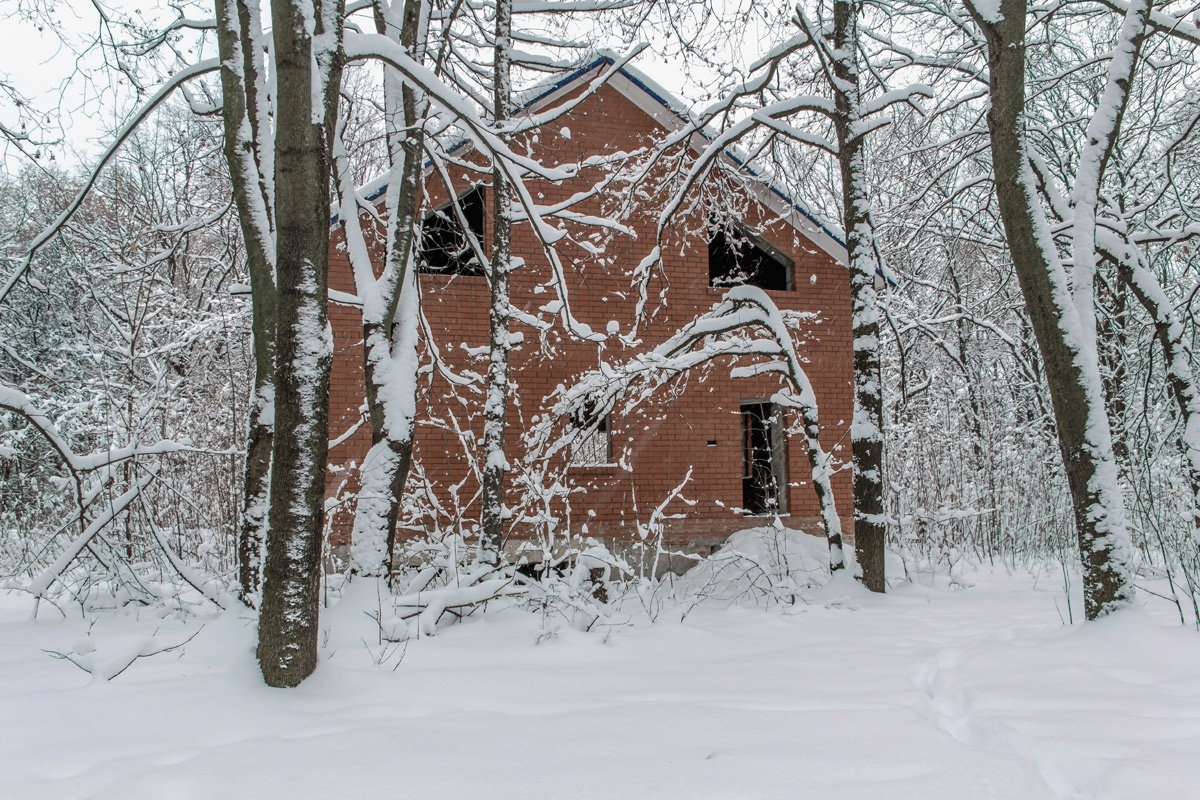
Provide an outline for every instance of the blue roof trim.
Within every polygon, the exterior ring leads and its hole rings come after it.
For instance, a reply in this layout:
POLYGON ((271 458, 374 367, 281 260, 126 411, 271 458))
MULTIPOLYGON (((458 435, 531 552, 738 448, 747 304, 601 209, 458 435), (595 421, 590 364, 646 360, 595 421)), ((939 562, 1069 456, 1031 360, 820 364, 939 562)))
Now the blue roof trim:
MULTIPOLYGON (((769 191, 785 202, 841 246, 846 248, 846 242, 820 219, 752 166, 749 162, 727 148, 725 152, 736 164, 765 185, 769 191)), ((614 64, 615 60, 611 55, 602 54, 586 65, 579 68, 544 88, 534 90, 535 94, 514 109, 514 113, 523 111, 601 66, 614 64)), ((617 71, 671 113, 688 122, 693 122, 665 97, 631 70, 623 67, 617 71)), ((389 184, 385 183, 363 199, 369 202, 377 199, 386 192, 389 184)), ((464 139, 451 146, 449 153, 466 145, 469 140, 464 139)), ((701 128, 697 132, 711 141, 711 137, 701 128)), ((335 224, 339 216, 336 212, 331 219, 331 224, 335 224)), ((426 161, 425 168, 433 163, 426 161)))
MULTIPOLYGON (((388 188, 389 184, 385 182, 370 194, 362 198, 369 202, 373 201, 385 194, 388 188)), ((464 147, 469 143, 469 139, 463 138, 451 146, 446 152, 451 153, 464 147)), ((423 169, 427 169, 433 165, 432 159, 427 159, 422 166, 423 169)))
MULTIPOLYGON (((385 183, 383 185, 370 194, 362 198, 368 202, 374 201, 386 193, 389 184, 385 183)), ((335 214, 335 220, 337 218, 335 214)))
MULTIPOLYGON (((536 94, 515 108, 515 111, 523 111, 541 100, 599 67, 603 65, 615 63, 611 56, 601 55, 588 64, 580 68, 541 90, 535 89, 536 94)), ((623 68, 620 72, 624 72, 623 68)))

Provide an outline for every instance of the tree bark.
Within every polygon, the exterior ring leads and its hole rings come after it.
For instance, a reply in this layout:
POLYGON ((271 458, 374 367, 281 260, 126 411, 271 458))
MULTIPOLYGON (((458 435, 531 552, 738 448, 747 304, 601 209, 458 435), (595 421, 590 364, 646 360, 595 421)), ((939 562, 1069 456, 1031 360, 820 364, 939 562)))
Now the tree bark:
POLYGON ((1024 134, 1026 57, 1025 52, 1026 0, 1002 0, 998 19, 984 19, 974 8, 970 9, 987 41, 991 105, 988 116, 997 198, 1007 241, 1044 367, 1071 496, 1084 578, 1085 617, 1092 620, 1115 610, 1132 599, 1129 544, 1095 348, 1094 326, 1090 343, 1050 233, 1047 219, 1040 205, 1024 134))
MULTIPOLYGON (((396 525, 412 458, 415 419, 419 309, 415 268, 416 230, 424 137, 422 104, 412 87, 404 83, 392 68, 385 67, 385 119, 392 176, 386 194, 389 228, 383 277, 371 289, 379 293, 363 312, 364 374, 373 445, 364 462, 352 538, 354 570, 364 575, 385 575, 391 572, 396 540, 396 525)), ((423 0, 404 0, 402 20, 396 20, 381 0, 375 7, 376 31, 397 39, 415 60, 421 61, 419 36, 423 23, 423 0)))
POLYGON ((838 141, 843 197, 843 212, 850 274, 855 397, 851 436, 852 440, 855 548, 864 586, 875 592, 886 591, 885 560, 887 530, 883 494, 883 406, 880 379, 879 335, 879 313, 875 279, 879 272, 866 176, 862 133, 855 128, 861 119, 857 55, 857 24, 858 3, 839 0, 833 6, 835 125, 838 141))
MULTIPOLYGON (((511 250, 512 215, 509 182, 498 162, 493 169, 493 227, 490 281, 490 344, 484 422, 480 560, 492 564, 498 564, 505 519, 504 494, 508 466, 505 450, 505 439, 509 385, 510 315, 509 276, 512 265, 511 250)), ((511 32, 512 0, 497 0, 494 54, 494 117, 497 125, 507 118, 511 92, 511 32)))
POLYGON ((270 199, 259 156, 259 130, 257 109, 263 100, 259 88, 262 55, 254 51, 255 33, 262 35, 256 10, 242 0, 216 0, 218 50, 222 65, 220 74, 223 98, 224 155, 229 169, 244 244, 251 290, 253 347, 255 374, 248 416, 242 511, 238 541, 238 566, 239 600, 249 607, 257 606, 261 580, 263 550, 266 538, 274 410, 274 318, 275 310, 274 251, 270 199))
POLYGON ((257 654, 266 684, 278 687, 296 686, 316 669, 318 645, 319 589, 324 518, 324 480, 327 462, 329 377, 332 349, 327 313, 331 156, 330 144, 340 89, 342 2, 322 0, 276 0, 272 7, 277 103, 275 145, 275 216, 277 235, 277 339, 275 385, 275 431, 270 487, 271 500, 257 654))

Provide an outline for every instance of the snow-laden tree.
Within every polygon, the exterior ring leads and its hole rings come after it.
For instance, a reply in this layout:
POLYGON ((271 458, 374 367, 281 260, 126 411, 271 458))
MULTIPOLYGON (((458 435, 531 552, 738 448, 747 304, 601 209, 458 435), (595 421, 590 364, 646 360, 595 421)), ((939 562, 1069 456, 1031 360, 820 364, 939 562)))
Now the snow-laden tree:
MULTIPOLYGON (((905 81, 906 74, 891 67, 887 57, 900 48, 882 36, 869 36, 859 31, 860 4, 838 2, 831 10, 796 7, 791 36, 778 41, 747 67, 745 77, 696 115, 689 125, 667 137, 658 150, 662 155, 690 145, 698 132, 711 142, 679 172, 671 196, 659 218, 660 238, 697 184, 718 169, 737 175, 746 158, 779 159, 779 152, 789 147, 811 148, 833 158, 838 167, 840 204, 850 276, 852 325, 855 357, 855 410, 851 433, 854 470, 855 543, 864 584, 874 591, 883 591, 886 532, 883 483, 883 406, 879 364, 880 320, 876 286, 883 273, 874 239, 869 178, 863 151, 869 134, 887 123, 886 109, 929 93, 926 87, 905 81), (869 85, 860 87, 860 63, 871 64, 869 85), (732 163, 727 155, 731 148, 740 145, 745 153, 732 163)), ((658 248, 638 266, 637 280, 642 288, 638 309, 644 309, 646 298, 644 287, 660 257, 658 248)), ((660 165, 660 154, 643 169, 642 180, 660 165)))
POLYGON ((845 567, 841 524, 831 483, 834 470, 833 458, 821 441, 820 414, 816 395, 804 367, 796 332, 813 318, 813 314, 779 309, 763 289, 745 285, 730 288, 713 308, 697 317, 652 349, 615 363, 602 363, 599 369, 586 373, 556 394, 550 412, 531 428, 526 441, 535 461, 548 461, 594 429, 597 421, 618 406, 627 414, 667 385, 689 378, 692 372, 707 369, 732 358, 731 377, 748 378, 765 375, 777 377, 782 385, 770 402, 798 414, 822 521, 829 547, 829 566, 835 572, 845 567), (571 423, 565 433, 560 433, 560 420, 578 420, 580 409, 587 409, 592 420, 586 427, 571 423))
MULTIPOLYGON (((244 405, 241 303, 226 290, 240 278, 234 266, 238 245, 228 214, 228 187, 219 158, 219 132, 184 109, 170 108, 159 121, 131 138, 110 169, 95 182, 90 197, 40 254, 37 276, 10 293, 0 315, 0 378, 9 412, 0 446, 5 448, 4 526, 8 534, 23 538, 22 552, 6 570, 32 573, 35 594, 63 585, 84 603, 92 602, 105 587, 128 598, 154 598, 149 587, 165 569, 224 605, 223 593, 211 577, 227 568, 240 463, 228 450, 238 442, 244 405)), ((40 174, 29 170, 5 182, 4 239, 26 241, 59 216, 81 179, 66 172, 40 174)), ((10 266, 22 257, 11 250, 10 266)))
POLYGON ((580 95, 548 109, 514 111, 514 68, 537 72, 577 67, 577 46, 568 40, 525 30, 547 16, 531 6, 518 16, 523 25, 515 25, 504 2, 490 16, 434 10, 426 3, 414 2, 376 13, 377 31, 399 44, 410 60, 401 66, 385 57, 382 98, 391 166, 370 185, 388 187, 379 204, 366 203, 359 195, 350 176, 351 153, 339 148, 339 214, 363 312, 369 414, 374 444, 361 469, 352 547, 353 569, 368 575, 388 571, 410 458, 416 406, 420 317, 417 243, 431 185, 447 193, 451 202, 440 212, 459 225, 472 260, 481 267, 491 290, 489 365, 481 386, 438 365, 434 367, 455 384, 484 394, 483 433, 479 447, 481 556, 495 563, 503 530, 510 517, 503 505, 508 468, 505 441, 509 388, 507 362, 514 335, 509 329, 514 318, 543 334, 553 321, 514 309, 507 287, 512 269, 542 269, 562 304, 557 316, 569 336, 595 339, 599 336, 573 318, 558 241, 573 235, 560 220, 581 221, 572 207, 591 198, 611 180, 611 170, 603 169, 597 187, 580 193, 568 203, 544 207, 536 201, 532 183, 562 181, 604 166, 599 156, 545 167, 528 147, 528 138, 596 92, 637 50, 607 68, 580 95), (493 213, 490 241, 480 241, 471 230, 455 197, 470 190, 451 177, 452 169, 490 178, 493 213), (528 262, 511 258, 511 227, 528 224, 546 257, 528 262), (382 273, 373 266, 366 240, 377 235, 384 238, 382 273), (517 43, 536 43, 540 53, 518 52, 517 43), (492 57, 487 73, 476 63, 492 57))
POLYGON ((272 99, 265 68, 267 50, 257 4, 220 1, 215 4, 217 45, 221 60, 222 120, 224 131, 224 155, 227 163, 244 244, 252 310, 252 347, 254 358, 254 379, 248 414, 243 490, 243 506, 238 543, 238 595, 247 606, 258 606, 263 552, 266 536, 274 410, 276 304, 273 171, 272 150, 261 142, 269 133, 272 99))
MULTIPOLYGON (((512 253, 513 211, 511 192, 503 169, 496 168, 492 173, 493 222, 492 253, 489 274, 490 303, 489 314, 489 350, 486 392, 484 401, 483 462, 479 557, 487 563, 498 563, 506 516, 505 487, 509 467, 505 445, 510 387, 509 374, 509 356, 512 345, 510 330, 510 275, 514 266, 512 253)), ((513 0, 496 0, 493 59, 492 114, 495 122, 501 126, 509 116, 512 99, 513 0)))
MULTIPOLYGON (((389 574, 395 545, 395 529, 412 454, 417 394, 416 390, 419 317, 415 255, 421 201, 425 130, 430 105, 411 83, 405 83, 395 69, 387 67, 383 79, 383 120, 388 162, 384 208, 386 216, 383 268, 377 278, 359 220, 359 201, 340 124, 336 160, 340 202, 339 215, 352 266, 357 294, 362 304, 366 401, 373 443, 361 469, 353 535, 352 568, 364 575, 389 574)), ((378 3, 373 10, 377 33, 398 43, 417 64, 424 63, 431 9, 427 2, 378 3)))
POLYGON ((1097 206, 1109 158, 1118 136, 1150 16, 1150 3, 1133 2, 1128 8, 1109 55, 1105 86, 1092 110, 1070 188, 1071 268, 1069 274, 1053 236, 1028 142, 1026 96, 1028 7, 1024 0, 1003 0, 998 4, 967 4, 987 43, 990 107, 988 115, 997 198, 1008 244, 1046 371, 1062 455, 1073 500, 1081 561, 1084 567, 1085 613, 1090 620, 1111 612, 1132 599, 1132 549, 1125 516, 1099 364, 1095 303, 1097 206))
MULTIPOLYGON (((323 525, 327 431, 329 340, 326 319, 331 141, 340 90, 344 6, 338 2, 271 4, 271 37, 264 36, 257 3, 218 4, 216 20, 189 20, 183 16, 132 45, 112 44, 114 56, 135 87, 144 92, 147 75, 131 70, 131 52, 166 56, 175 70, 132 114, 97 161, 74 200, 38 235, 0 287, 0 300, 7 296, 41 251, 76 216, 105 167, 142 124, 172 95, 182 94, 196 111, 212 112, 215 107, 202 79, 221 70, 227 160, 247 248, 252 290, 256 289, 257 382, 253 418, 256 427, 279 422, 270 441, 270 467, 247 480, 247 541, 243 543, 243 598, 251 598, 259 541, 265 541, 259 657, 267 683, 294 686, 315 668, 317 649, 317 605, 323 525), (207 31, 217 28, 219 58, 189 62, 174 36, 181 29, 207 31), (269 483, 270 501, 262 505, 264 484, 269 483), (272 398, 262 374, 271 374, 272 398)), ((251 428, 249 464, 261 467, 265 458, 264 438, 251 428)))
POLYGON ((870 99, 864 98, 860 78, 860 52, 869 51, 858 27, 863 6, 857 2, 837 0, 833 3, 831 42, 818 37, 820 30, 798 9, 798 22, 814 43, 834 104, 832 118, 836 134, 843 206, 842 218, 850 272, 855 385, 854 417, 851 430, 854 474, 855 547, 865 587, 881 593, 886 587, 885 558, 887 523, 884 511, 883 428, 883 391, 881 383, 880 356, 881 317, 876 288, 884 274, 876 246, 869 178, 866 171, 865 137, 879 123, 871 118, 889 105, 928 90, 918 87, 903 87, 898 94, 886 92, 870 99))

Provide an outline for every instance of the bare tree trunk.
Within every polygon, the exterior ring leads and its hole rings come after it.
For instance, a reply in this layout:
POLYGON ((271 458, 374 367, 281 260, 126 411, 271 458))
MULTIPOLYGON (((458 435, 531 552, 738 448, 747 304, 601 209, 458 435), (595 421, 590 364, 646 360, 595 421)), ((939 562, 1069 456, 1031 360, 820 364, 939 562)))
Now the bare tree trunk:
MULTIPOLYGON (((415 237, 422 165, 424 103, 393 69, 385 67, 385 113, 392 178, 389 182, 386 197, 389 224, 386 262, 383 277, 370 288, 376 295, 364 303, 363 324, 366 391, 373 445, 364 462, 352 538, 354 570, 365 575, 390 574, 396 539, 396 525, 412 458, 415 419, 419 309, 415 268, 415 237)), ((398 39, 407 52, 420 62, 420 39, 425 20, 423 0, 403 0, 403 19, 398 19, 382 0, 374 7, 377 32, 398 39)))
POLYGON ((238 542, 238 598, 247 607, 257 607, 261 588, 263 555, 267 537, 274 406, 273 364, 260 362, 257 356, 260 347, 257 342, 259 334, 255 333, 256 342, 255 387, 250 406, 243 485, 243 505, 238 542))
MULTIPOLYGON (((845 568, 841 522, 837 514, 836 503, 831 484, 833 471, 829 455, 821 445, 818 409, 813 403, 798 403, 801 415, 807 453, 811 470, 813 487, 818 500, 822 521, 826 532, 829 551, 829 563, 831 574, 845 568)), ((804 387, 808 378, 803 377, 804 384, 793 372, 792 382, 795 387, 804 387)), ((797 391, 797 397, 804 398, 815 396, 812 392, 797 391)))
MULTIPOLYGON (((494 212, 490 280, 490 344, 483 439, 484 461, 482 480, 480 559, 487 563, 498 564, 505 517, 504 498, 505 479, 508 468, 505 450, 505 436, 509 382, 509 327, 510 317, 509 276, 512 264, 511 255, 512 212, 509 182, 498 162, 493 171, 493 206, 494 212)), ((511 92, 511 32, 512 0, 497 0, 494 57, 494 116, 497 124, 507 118, 511 92)))
POLYGON ((880 375, 878 298, 874 283, 879 272, 866 176, 862 134, 855 126, 861 120, 857 55, 857 3, 838 0, 833 5, 835 62, 833 88, 836 105, 835 125, 837 133, 851 289, 855 400, 851 433, 853 466, 855 550, 865 587, 879 593, 886 589, 885 556, 887 531, 883 492, 883 408, 880 375))
POLYGON ((257 653, 264 680, 273 687, 296 686, 316 668, 318 647, 319 590, 324 514, 324 480, 327 462, 329 376, 332 348, 327 311, 332 121, 335 117, 340 88, 342 3, 335 0, 277 0, 272 8, 277 97, 275 148, 275 217, 277 233, 277 328, 275 417, 268 535, 257 653))
POLYGON ((223 99, 224 154, 230 173, 246 255, 251 290, 253 346, 255 370, 253 393, 249 404, 242 514, 238 542, 238 569, 239 599, 249 607, 257 605, 267 527, 274 405, 274 365, 275 311, 274 250, 271 199, 259 154, 260 104, 265 102, 259 83, 263 54, 254 46, 261 36, 257 7, 240 0, 216 0, 218 50, 222 61, 221 80, 223 99))
POLYGON ((1048 221, 1041 206, 1025 140, 1025 37, 1028 11, 1026 0, 1002 0, 998 14, 989 19, 970 9, 987 41, 991 105, 988 114, 997 197, 1007 241, 1043 362, 1072 500, 1078 543, 1084 574, 1085 616, 1094 620, 1130 601, 1133 592, 1129 561, 1131 555, 1095 347, 1094 315, 1079 313, 1084 301, 1079 295, 1085 284, 1090 289, 1091 276, 1081 274, 1082 266, 1076 263, 1075 298, 1050 235, 1048 221))

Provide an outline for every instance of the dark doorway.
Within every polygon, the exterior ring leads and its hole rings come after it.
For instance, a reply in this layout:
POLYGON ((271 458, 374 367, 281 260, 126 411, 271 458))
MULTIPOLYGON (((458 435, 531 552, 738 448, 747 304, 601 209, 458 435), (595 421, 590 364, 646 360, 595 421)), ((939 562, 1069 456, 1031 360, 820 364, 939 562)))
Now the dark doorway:
POLYGON ((782 514, 787 512, 785 430, 781 411, 773 403, 749 402, 741 405, 743 444, 743 506, 750 514, 761 515, 782 514))

